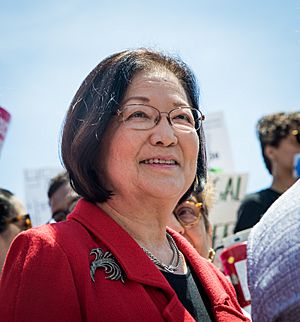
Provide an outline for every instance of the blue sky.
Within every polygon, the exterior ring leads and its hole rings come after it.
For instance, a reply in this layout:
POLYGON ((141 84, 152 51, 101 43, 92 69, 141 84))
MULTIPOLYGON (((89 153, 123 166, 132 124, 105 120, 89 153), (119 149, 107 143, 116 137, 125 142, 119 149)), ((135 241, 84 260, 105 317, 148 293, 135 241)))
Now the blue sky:
POLYGON ((248 192, 270 185, 270 177, 264 167, 255 133, 255 122, 264 114, 281 111, 294 111, 300 109, 300 0, 281 1, 235 0, 213 1, 194 0, 180 1, 159 0, 145 1, 103 1, 99 0, 79 1, 0 1, 0 104, 12 114, 12 119, 0 157, 0 186, 8 188, 24 199, 24 188, 23 169, 59 166, 59 138, 61 126, 66 110, 82 80, 97 63, 111 53, 125 49, 144 46, 163 50, 180 55, 193 69, 200 83, 202 111, 206 114, 218 111, 223 111, 228 131, 236 171, 249 173, 248 192))

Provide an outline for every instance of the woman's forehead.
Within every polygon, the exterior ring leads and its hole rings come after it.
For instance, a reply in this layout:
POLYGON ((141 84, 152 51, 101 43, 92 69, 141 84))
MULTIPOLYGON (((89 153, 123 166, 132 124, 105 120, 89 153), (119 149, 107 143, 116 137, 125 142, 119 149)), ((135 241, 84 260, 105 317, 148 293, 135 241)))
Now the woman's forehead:
POLYGON ((164 82, 171 82, 181 86, 180 82, 176 75, 172 72, 167 69, 163 68, 156 68, 152 69, 139 71, 134 75, 132 80, 131 83, 133 85, 136 83, 144 81, 145 82, 157 82, 155 81, 164 82))
POLYGON ((129 85, 125 94, 124 101, 128 100, 132 96, 141 96, 145 94, 151 93, 158 93, 161 95, 166 95, 170 94, 175 95, 187 101, 187 95, 184 89, 176 75, 171 72, 167 70, 158 70, 154 70, 146 71, 141 71, 136 74, 133 78, 129 85))

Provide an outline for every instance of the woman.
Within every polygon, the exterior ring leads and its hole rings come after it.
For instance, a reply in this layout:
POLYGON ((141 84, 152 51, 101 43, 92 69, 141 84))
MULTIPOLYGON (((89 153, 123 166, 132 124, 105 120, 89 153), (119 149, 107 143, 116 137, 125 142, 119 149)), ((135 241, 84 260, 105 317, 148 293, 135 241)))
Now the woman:
POLYGON ((208 218, 208 214, 213 202, 213 195, 212 184, 207 183, 203 191, 199 194, 194 193, 185 201, 179 204, 175 209, 169 221, 168 226, 176 231, 186 238, 193 246, 200 255, 213 263, 215 253, 212 247, 212 226, 208 218))
POLYGON ((197 254, 185 240, 173 232, 166 232, 166 225, 170 214, 179 200, 188 196, 196 183, 205 181, 205 153, 201 123, 203 117, 198 108, 198 92, 194 77, 188 67, 181 61, 150 50, 140 49, 120 52, 105 59, 87 76, 73 99, 65 120, 62 139, 62 158, 75 191, 83 197, 65 222, 33 229, 17 238, 10 252, 1 284, 0 310, 8 321, 47 321, 190 321, 198 320, 205 321, 248 321, 241 312, 233 290, 227 280, 197 254), (191 271, 187 293, 176 295, 177 286, 191 271), (175 282, 170 285, 165 277, 168 272, 173 274, 175 282))
POLYGON ((16 197, 13 193, 6 189, 0 188, 0 276, 7 252, 13 240, 21 231, 31 228, 31 222, 29 214, 25 214, 25 209, 23 205, 16 197))

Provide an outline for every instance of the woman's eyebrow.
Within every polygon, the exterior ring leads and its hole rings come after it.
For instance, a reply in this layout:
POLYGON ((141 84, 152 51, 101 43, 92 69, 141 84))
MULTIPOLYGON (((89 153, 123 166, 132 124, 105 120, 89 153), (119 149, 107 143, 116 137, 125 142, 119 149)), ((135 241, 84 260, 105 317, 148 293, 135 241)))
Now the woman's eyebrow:
POLYGON ((150 102, 150 99, 146 97, 142 96, 132 96, 128 98, 122 103, 125 104, 129 101, 132 100, 139 100, 145 102, 150 102))
POLYGON ((179 102, 175 102, 172 104, 175 108, 178 107, 189 106, 189 104, 186 104, 188 103, 181 101, 183 102, 181 102, 177 101, 179 102))
MULTIPOLYGON (((123 105, 124 105, 130 101, 131 100, 138 100, 142 101, 146 103, 149 103, 150 101, 150 99, 146 97, 142 96, 133 96, 128 98, 123 102, 122 106, 123 105)), ((183 102, 179 101, 177 102, 173 102, 172 104, 175 108, 178 107, 187 106, 186 102, 182 101, 183 102)))

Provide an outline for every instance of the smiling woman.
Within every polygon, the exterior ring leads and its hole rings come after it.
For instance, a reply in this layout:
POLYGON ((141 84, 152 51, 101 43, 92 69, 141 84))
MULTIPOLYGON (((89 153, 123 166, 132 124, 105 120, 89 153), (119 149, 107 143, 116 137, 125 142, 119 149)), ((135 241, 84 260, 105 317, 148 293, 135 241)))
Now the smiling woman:
POLYGON ((134 321, 247 321, 238 304, 232 287, 222 274, 198 254, 184 238, 166 227, 171 213, 177 203, 185 198, 196 188, 201 189, 206 180, 206 161, 204 137, 202 123, 204 117, 199 109, 197 85, 192 72, 183 61, 152 50, 139 49, 121 52, 104 59, 85 79, 75 96, 66 116, 62 139, 62 158, 69 175, 72 187, 82 198, 65 222, 40 227, 22 234, 16 239, 7 258, 0 289, 0 310, 6 321, 134 321))

